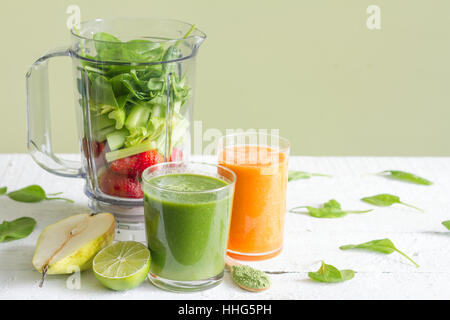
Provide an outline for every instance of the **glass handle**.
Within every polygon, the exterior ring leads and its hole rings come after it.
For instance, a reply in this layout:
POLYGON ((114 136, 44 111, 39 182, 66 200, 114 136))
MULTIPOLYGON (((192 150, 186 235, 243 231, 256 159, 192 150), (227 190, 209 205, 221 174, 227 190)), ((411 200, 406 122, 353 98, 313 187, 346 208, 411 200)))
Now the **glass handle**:
POLYGON ((55 155, 52 150, 50 120, 49 95, 48 66, 47 60, 54 57, 63 56, 71 57, 71 51, 67 48, 60 48, 51 51, 41 57, 33 63, 26 75, 27 107, 27 127, 28 131, 27 144, 28 151, 35 162, 44 169, 54 174, 66 177, 83 177, 81 161, 65 160, 55 155))

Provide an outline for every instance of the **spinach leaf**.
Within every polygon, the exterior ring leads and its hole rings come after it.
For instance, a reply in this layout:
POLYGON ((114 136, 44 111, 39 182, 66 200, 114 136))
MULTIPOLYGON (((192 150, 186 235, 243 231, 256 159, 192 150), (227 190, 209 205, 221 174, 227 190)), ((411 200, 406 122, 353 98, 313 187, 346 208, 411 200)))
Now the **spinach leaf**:
POLYGON ((97 56, 103 60, 117 61, 121 60, 122 54, 122 49, 121 42, 119 39, 108 33, 103 32, 99 32, 94 34, 93 38, 95 47, 97 52, 97 56))
POLYGON ((96 46, 96 50, 99 51, 104 50, 111 49, 111 45, 110 42, 121 42, 119 39, 112 35, 108 33, 104 32, 98 32, 94 34, 93 38, 95 41, 94 45, 96 46))
POLYGON ((134 62, 138 63, 143 62, 148 62, 154 60, 160 60, 163 54, 164 50, 160 43, 156 43, 146 39, 139 39, 131 40, 127 42, 123 42, 111 34, 103 32, 99 32, 94 35, 93 39, 95 40, 94 44, 97 52, 97 58, 107 61, 111 61, 134 62))
MULTIPOLYGON (((168 48, 163 57, 163 61, 172 61, 177 59, 181 57, 181 50, 175 45, 173 45, 168 48)), ((162 66, 162 71, 167 74, 173 72, 175 72, 176 68, 176 62, 170 62, 168 63, 164 63, 162 66)))
POLYGON ((317 218, 338 218, 343 217, 350 213, 366 213, 374 210, 371 209, 367 210, 342 210, 340 203, 333 199, 323 204, 322 208, 317 208, 309 206, 300 206, 293 208, 289 211, 293 213, 306 213, 303 211, 299 211, 298 209, 306 208, 310 216, 317 218))
MULTIPOLYGON (((106 105, 110 107, 106 112, 107 112, 118 107, 118 103, 115 96, 111 83, 106 77, 98 75, 99 76, 93 76, 92 84, 90 90, 90 97, 93 103, 98 106, 106 105)), ((105 114, 105 111, 100 112, 105 114)))
POLYGON ((316 176, 331 177, 331 175, 316 173, 310 173, 302 171, 290 170, 289 169, 288 176, 288 181, 293 181, 301 179, 308 179, 312 177, 312 176, 316 176))
POLYGON ((40 202, 44 200, 64 200, 73 203, 73 200, 68 199, 59 197, 51 197, 53 198, 48 197, 44 190, 38 185, 31 185, 15 191, 13 191, 8 193, 7 195, 10 199, 21 202, 32 203, 40 202))
POLYGON ((385 207, 390 206, 393 204, 401 204, 415 209, 419 211, 424 212, 424 210, 409 204, 402 202, 401 202, 399 197, 391 194, 379 194, 374 196, 362 198, 361 200, 368 203, 376 206, 385 207))
POLYGON ((414 174, 402 171, 396 170, 386 170, 377 174, 388 178, 407 182, 424 185, 431 185, 434 184, 430 181, 424 178, 418 176, 414 174))
POLYGON ((7 189, 6 185, 5 187, 1 187, 0 190, 0 195, 2 195, 6 194, 7 190, 7 189))
MULTIPOLYGON (((181 41, 181 39, 180 39, 173 45, 169 47, 168 48, 165 53, 163 57, 163 61, 170 61, 175 60, 181 57, 182 53, 178 46, 181 41)), ((162 67, 163 72, 167 74, 173 72, 171 73, 175 72, 176 64, 177 63, 164 63, 162 67)), ((196 25, 192 25, 190 29, 183 37, 182 39, 186 39, 195 29, 196 25)))
POLYGON ((390 254, 394 252, 397 252, 402 255, 410 261, 417 267, 419 267, 419 265, 415 262, 412 259, 402 252, 395 247, 391 240, 387 239, 378 239, 380 240, 375 240, 355 245, 345 245, 340 247, 341 250, 358 249, 364 249, 378 252, 386 254, 390 254))
POLYGON ((153 91, 157 91, 162 90, 164 83, 165 80, 162 78, 150 78, 147 85, 149 89, 153 91))
POLYGON ((136 97, 139 100, 149 100, 155 95, 151 95, 149 90, 146 86, 145 82, 141 83, 130 71, 130 73, 122 74, 117 75, 111 79, 111 83, 113 88, 117 95, 124 95, 124 94, 136 97))
POLYGON ((137 39, 128 41, 124 47, 123 53, 124 59, 128 61, 143 62, 154 60, 160 60, 164 51, 163 47, 158 43, 153 42, 145 39, 137 39))
POLYGON ((32 218, 28 217, 22 217, 12 221, 4 221, 0 225, 0 242, 5 242, 9 241, 16 240, 27 237, 33 230, 37 222, 32 218))
POLYGON ((450 230, 450 220, 446 220, 448 221, 443 221, 442 224, 444 226, 448 229, 450 230))
POLYGON ((339 270, 335 267, 331 265, 326 264, 322 260, 322 264, 317 272, 309 272, 308 275, 311 279, 320 282, 333 283, 342 282, 353 278, 355 273, 353 270, 339 270))

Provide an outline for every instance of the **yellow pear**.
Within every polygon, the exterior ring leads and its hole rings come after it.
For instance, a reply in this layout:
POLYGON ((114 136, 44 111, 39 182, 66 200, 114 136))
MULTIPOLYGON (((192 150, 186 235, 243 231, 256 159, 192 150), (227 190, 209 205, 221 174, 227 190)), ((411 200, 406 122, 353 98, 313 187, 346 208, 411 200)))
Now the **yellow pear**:
POLYGON ((109 213, 103 213, 91 215, 86 213, 76 215, 66 218, 46 227, 41 233, 37 241, 32 263, 35 269, 44 274, 66 274, 85 270, 91 268, 93 259, 98 252, 104 247, 112 243, 114 239, 116 223, 113 215, 109 213))

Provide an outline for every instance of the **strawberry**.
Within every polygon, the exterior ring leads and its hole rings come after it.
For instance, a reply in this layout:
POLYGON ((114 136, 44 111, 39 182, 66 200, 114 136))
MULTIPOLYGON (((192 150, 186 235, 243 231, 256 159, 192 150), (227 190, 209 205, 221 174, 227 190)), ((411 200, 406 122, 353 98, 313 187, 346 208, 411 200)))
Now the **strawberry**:
POLYGON ((107 194, 113 196, 128 198, 143 198, 143 192, 140 184, 137 179, 117 174, 110 170, 107 170, 100 176, 99 181, 99 186, 102 191, 107 194))
POLYGON ((180 161, 183 159, 183 152, 179 149, 175 147, 174 147, 171 154, 169 161, 173 162, 180 161))
MULTIPOLYGON (((92 150, 94 154, 95 159, 96 158, 100 155, 101 155, 105 147, 105 142, 100 142, 93 140, 89 143, 91 144, 91 149, 89 150, 92 150)), ((88 157, 89 153, 88 145, 87 143, 87 139, 85 138, 83 138, 82 143, 83 151, 84 153, 86 158, 88 157)))
POLYGON ((161 155, 155 150, 150 150, 135 155, 113 161, 110 165, 111 170, 118 174, 127 175, 130 177, 140 177, 143 171, 148 167, 163 161, 161 155))
POLYGON ((105 144, 104 140, 103 142, 95 142, 97 143, 96 148, 94 152, 94 156, 97 158, 98 156, 102 155, 104 149, 106 144, 105 144))

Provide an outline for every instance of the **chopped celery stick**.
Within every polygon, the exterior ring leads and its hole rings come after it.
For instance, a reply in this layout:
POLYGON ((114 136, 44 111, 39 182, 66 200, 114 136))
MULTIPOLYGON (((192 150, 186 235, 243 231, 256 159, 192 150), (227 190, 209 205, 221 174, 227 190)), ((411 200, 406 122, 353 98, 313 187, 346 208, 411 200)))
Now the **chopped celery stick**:
POLYGON ((109 147, 111 150, 115 150, 121 148, 124 144, 125 140, 129 133, 126 129, 120 129, 122 130, 117 130, 110 133, 106 136, 108 143, 109 147))
POLYGON ((96 125, 95 124, 96 129, 100 130, 111 126, 115 124, 115 121, 112 119, 108 118, 108 115, 104 114, 102 115, 100 115, 93 119, 93 120, 96 125))
POLYGON ((150 107, 145 105, 140 104, 133 106, 133 107, 127 117, 125 124, 126 128, 130 130, 142 127, 145 127, 149 118, 151 112, 151 108, 150 107))
POLYGON ((104 128, 96 132, 94 135, 95 140, 99 142, 106 140, 106 136, 111 133, 115 131, 116 130, 113 124, 112 126, 104 128))
POLYGON ((123 158, 130 156, 147 151, 153 149, 155 149, 155 146, 153 142, 147 140, 147 141, 141 143, 137 145, 131 147, 118 150, 109 152, 105 154, 106 159, 109 163, 110 162, 123 158))
POLYGON ((126 113, 124 109, 117 109, 113 111, 112 111, 108 114, 108 118, 111 119, 115 120, 115 128, 117 129, 121 129, 123 126, 125 121, 126 113))

